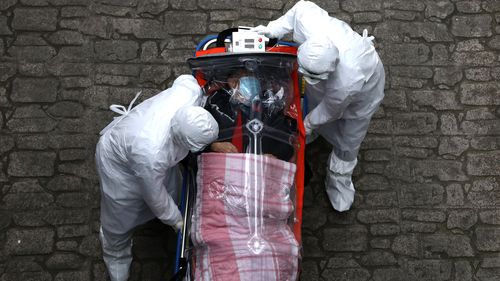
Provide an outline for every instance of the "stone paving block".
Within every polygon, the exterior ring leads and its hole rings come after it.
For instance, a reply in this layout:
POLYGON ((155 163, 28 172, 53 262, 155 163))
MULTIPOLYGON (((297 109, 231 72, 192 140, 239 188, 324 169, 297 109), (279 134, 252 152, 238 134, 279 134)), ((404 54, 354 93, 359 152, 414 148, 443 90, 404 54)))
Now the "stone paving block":
POLYGON ((304 237, 303 241, 304 257, 305 258, 324 257, 325 255, 322 249, 321 249, 319 240, 315 237, 304 237))
POLYGON ((379 236, 385 236, 398 234, 400 232, 400 228, 398 225, 394 224, 374 224, 370 226, 370 232, 372 235, 379 236))
POLYGON ((500 175, 499 162, 500 164, 500 150, 496 150, 488 153, 472 153, 468 154, 467 168, 467 172, 472 175, 500 175))
POLYGON ((163 12, 168 8, 169 1, 153 0, 141 0, 143 1, 138 1, 137 10, 140 13, 147 13, 155 15, 161 14, 163 12))
POLYGON ((336 280, 349 281, 365 281, 369 279, 370 275, 369 271, 363 268, 351 268, 331 269, 327 269, 329 268, 325 269, 321 275, 324 279, 325 280, 332 281, 336 280))
POLYGON ((141 45, 141 60, 144 61, 153 61, 158 57, 159 53, 158 47, 157 46, 155 42, 146 42, 141 45))
POLYGON ((498 1, 486 1, 488 2, 484 2, 482 6, 485 11, 490 12, 500 12, 500 3, 499 5, 498 1))
POLYGON ((159 84, 164 82, 170 78, 171 74, 171 68, 167 66, 146 66, 141 70, 140 79, 139 77, 140 82, 151 82, 157 84, 159 84))
POLYGON ((460 124, 460 128, 463 132, 464 134, 469 135, 500 135, 500 123, 496 120, 493 119, 489 120, 480 120, 468 121, 464 121, 460 124))
POLYGON ((390 239, 380 238, 374 238, 370 240, 370 246, 374 249, 390 249, 391 244, 391 240, 390 239))
POLYGON ((367 266, 381 266, 394 265, 397 263, 396 259, 392 253, 385 251, 381 251, 377 250, 379 251, 371 251, 363 255, 360 260, 362 265, 367 266))
POLYGON ((465 69, 465 75, 466 79, 474 81, 486 82, 491 80, 491 70, 488 68, 473 68, 469 69, 465 69))
POLYGON ((397 198, 397 193, 395 192, 370 192, 364 196, 365 203, 369 206, 376 207, 393 207, 398 205, 397 198))
POLYGON ((416 162, 414 169, 415 175, 420 175, 424 177, 429 177, 436 176, 442 181, 466 181, 468 178, 464 171, 463 167, 463 163, 459 161, 447 160, 423 160, 416 162))
POLYGON ((476 246, 479 251, 487 251, 489 252, 500 251, 500 229, 496 227, 477 227, 475 231, 476 237, 476 246))
POLYGON ((303 263, 302 266, 301 278, 304 278, 304 280, 320 280, 319 277, 318 266, 316 262, 311 261, 307 261, 303 263))
POLYGON ((500 266, 500 258, 498 257, 484 257, 481 262, 480 267, 485 268, 499 268, 500 266))
POLYGON ((61 17, 69 17, 67 18, 76 17, 89 17, 90 15, 90 10, 86 7, 72 6, 68 6, 66 7, 62 7, 60 11, 61 17))
POLYGON ((499 148, 500 146, 500 137, 483 137, 479 136, 471 139, 471 147, 475 149, 482 150, 494 150, 499 148))
POLYGON ((365 251, 367 248, 367 231, 365 227, 361 226, 347 226, 349 227, 335 228, 328 228, 323 231, 324 235, 323 248, 328 251, 352 251, 356 252, 365 251))
POLYGON ((439 155, 450 154, 455 156, 459 156, 469 148, 469 142, 466 138, 458 137, 451 137, 449 138, 442 138, 438 150, 439 155))
POLYGON ((14 17, 12 23, 12 27, 16 30, 43 31, 52 31, 56 30, 57 26, 57 16, 58 12, 57 9, 51 8, 18 8, 14 10, 14 17))
POLYGON ((463 104, 472 105, 490 105, 488 104, 496 105, 500 105, 500 87, 498 83, 492 82, 486 82, 484 83, 463 83, 460 88, 460 92, 461 94, 460 99, 463 104))
POLYGON ((205 34, 207 25, 208 16, 204 13, 182 12, 165 12, 165 29, 168 34, 205 34))
POLYGON ((16 78, 13 82, 13 87, 11 97, 12 100, 18 102, 55 102, 57 95, 58 84, 57 80, 53 79, 24 78, 16 78))
POLYGON ((49 210, 43 214, 43 220, 52 225, 80 224, 81 224, 87 221, 90 215, 88 210, 84 209, 52 209, 54 210, 49 210))
POLYGON ((20 255, 24 255, 47 254, 53 252, 54 238, 54 231, 48 228, 39 228, 30 230, 18 229, 14 228, 8 230, 6 234, 7 235, 6 250, 8 254, 20 255))
POLYGON ((492 119, 490 120, 496 119, 495 113, 494 113, 492 109, 486 108, 477 108, 475 109, 474 109, 467 111, 465 119, 468 120, 485 120, 492 119))
POLYGON ((467 261, 458 261, 454 263, 455 273, 455 279, 453 280, 460 281, 472 281, 473 274, 473 270, 469 262, 467 261))
POLYGON ((489 37, 492 33, 490 28, 492 19, 490 15, 468 15, 466 16, 456 16, 452 17, 451 26, 451 31, 455 36, 470 37, 481 37, 485 36, 489 37))
POLYGON ((69 271, 67 272, 63 272, 57 273, 54 279, 54 281, 64 281, 68 280, 81 281, 90 281, 90 272, 86 271, 69 271))
POLYGON ((84 19, 78 26, 78 30, 85 34, 97 36, 101 38, 108 38, 109 36, 107 28, 109 26, 107 17, 101 16, 92 16, 84 19))
POLYGON ((459 41, 457 44, 456 51, 461 52, 484 51, 485 47, 478 39, 469 39, 467 40, 459 41))
POLYGON ((209 15, 210 15, 210 20, 213 21, 225 21, 236 20, 238 17, 238 12, 236 11, 219 11, 215 10, 217 11, 211 11, 209 15))
POLYGON ((4 16, 0 16, 0 35, 8 35, 12 34, 12 32, 9 27, 7 22, 8 18, 4 16))
POLYGON ((429 59, 430 50, 428 46, 424 44, 406 43, 408 44, 393 44, 388 46, 382 54, 382 59, 385 63, 389 64, 402 65, 417 65, 421 64, 425 62, 429 59))
POLYGON ((436 114, 430 113, 402 113, 396 115, 393 120, 394 126, 394 130, 396 134, 424 135, 436 130, 438 118, 436 114))
POLYGON ((61 207, 68 208, 83 208, 89 206, 90 200, 90 196, 88 193, 78 192, 67 192, 57 195, 56 200, 56 204, 61 207))
MULTIPOLYGON (((244 1, 241 1, 241 5, 244 7, 252 7, 257 8, 268 9, 281 10, 283 7, 288 1, 284 0, 266 1, 266 0, 246 1, 242 0, 244 1)), ((218 0, 223 2, 228 0, 218 0)))
POLYGON ((454 5, 452 2, 445 0, 447 1, 435 1, 426 3, 425 16, 428 17, 434 17, 442 19, 444 19, 453 13, 455 9, 454 5))
POLYGON ((0 10, 6 10, 17 3, 17 0, 5 0, 0 3, 0 10))
POLYGON ((500 225, 500 210, 487 210, 479 213, 479 215, 480 221, 486 224, 500 225))
MULTIPOLYGON (((48 72, 46 65, 42 62, 22 62, 24 63, 20 64, 18 70, 20 74, 28 76, 37 77, 44 78, 42 77, 47 77, 49 73, 48 72)), ((50 55, 51 58, 54 55, 50 55)), ((55 50, 54 53, 55 55, 55 50)))
POLYGON ((324 209, 318 208, 308 208, 306 212, 303 212, 303 222, 302 226, 306 228, 309 228, 313 230, 316 230, 324 226, 327 221, 327 216, 324 215, 328 212, 324 209))
POLYGON ((455 3, 457 10, 458 11, 464 13, 477 13, 481 11, 481 2, 479 1, 459 1, 455 3))
POLYGON ((433 234, 427 235, 422 237, 422 246, 424 250, 424 254, 427 254, 427 252, 433 253, 437 253, 442 252, 446 254, 451 257, 470 257, 474 256, 474 250, 472 247, 470 238, 464 235, 455 234, 441 234, 433 234))
POLYGON ((346 2, 341 4, 342 9, 343 9, 348 12, 353 12, 372 11, 376 11, 381 9, 382 5, 382 1, 378 0, 377 1, 359 0, 355 0, 357 1, 352 1, 346 2))
POLYGON ((372 277, 374 281, 399 281, 403 280, 408 281, 414 281, 418 280, 412 275, 408 275, 409 273, 403 269, 399 268, 391 267, 387 267, 389 268, 385 268, 375 269, 372 277))
POLYGON ((414 276, 419 280, 431 281, 448 280, 451 276, 452 269, 452 265, 450 261, 432 260, 419 260, 415 261, 408 261, 408 270, 410 274, 414 276))
POLYGON ((472 210, 454 210, 450 212, 448 217, 447 226, 449 229, 458 228, 464 230, 470 229, 470 228, 476 224, 477 220, 477 213, 472 210))
POLYGON ((48 272, 41 271, 37 271, 35 272, 12 272, 6 273, 1 276, 2 280, 3 281, 12 281, 23 280, 27 280, 32 281, 30 280, 45 281, 52 281, 52 277, 50 273, 48 272))
POLYGON ((401 232, 404 233, 433 233, 435 232, 437 228, 436 224, 432 223, 417 222, 409 221, 403 221, 401 224, 401 232))
POLYGON ((472 191, 490 191, 497 190, 499 186, 498 183, 494 177, 488 177, 486 178, 481 178, 474 181, 473 182, 472 187, 472 191))
POLYGON ((139 46, 137 42, 128 40, 112 40, 108 41, 99 41, 95 43, 95 48, 94 48, 97 58, 98 58, 104 61, 125 61, 133 59, 137 57, 139 46))
POLYGON ((42 265, 39 261, 36 260, 36 258, 28 256, 11 256, 9 260, 6 262, 5 269, 6 272, 21 272, 25 271, 38 272, 43 270, 42 265))
POLYGON ((457 93, 453 91, 419 90, 414 91, 410 91, 408 94, 409 100, 413 103, 418 106, 430 106, 437 110, 458 110, 462 108, 461 104, 459 102, 457 97, 457 93))
POLYGON ((99 258, 102 256, 101 245, 100 241, 99 240, 98 235, 91 235, 84 237, 84 238, 80 244, 79 249, 79 253, 86 256, 99 258))
POLYGON ((399 193, 399 201, 401 206, 429 206, 441 204, 443 200, 444 190, 443 186, 436 184, 411 184, 407 185, 400 186, 399 193))
MULTIPOLYGON (((241 17, 250 18, 254 18, 264 20, 270 20, 276 16, 274 15, 279 15, 277 11, 269 10, 265 10, 257 8, 245 8, 240 10, 240 13, 241 17)), ((229 25, 227 28, 217 29, 211 29, 217 32, 217 30, 223 30, 229 28, 229 25)), ((279 16, 281 16, 280 12, 279 16)))
POLYGON ((425 222, 435 222, 439 223, 447 221, 446 220, 446 215, 443 211, 435 210, 431 210, 427 208, 425 209, 406 209, 402 210, 401 214, 402 218, 410 220, 425 222))
POLYGON ((374 12, 361 12, 359 13, 355 13, 353 18, 353 22, 356 23, 370 23, 379 22, 382 20, 382 16, 380 13, 374 12))
POLYGON ((39 176, 52 176, 54 172, 55 153, 51 152, 23 151, 18 152, 14 152, 10 154, 10 162, 8 167, 8 171, 9 175, 16 176, 24 176, 28 177, 39 176))
POLYGON ((45 135, 23 135, 25 134, 16 136, 16 146, 20 149, 25 149, 42 150, 48 148, 48 137, 45 135))
POLYGON ((133 19, 119 18, 115 18, 111 20, 112 27, 119 33, 126 34, 132 34, 138 38, 143 39, 161 39, 169 37, 164 27, 160 22, 156 20, 142 19, 133 19))
POLYGON ((484 51, 482 52, 454 52, 451 56, 451 61, 455 64, 460 64, 466 66, 477 67, 475 66, 493 65, 496 59, 496 53, 488 51, 484 51))
POLYGON ((52 44, 61 45, 80 45, 84 42, 84 38, 82 34, 80 32, 67 30, 60 30, 62 31, 57 31, 51 34, 48 38, 48 39, 52 44))
POLYGON ((392 89, 385 92, 385 96, 383 101, 383 105, 386 107, 390 107, 402 109, 406 109, 407 107, 406 92, 403 90, 401 90, 392 89))
POLYGON ((393 252, 397 254, 402 255, 413 257, 419 257, 421 254, 421 250, 419 241, 417 236, 412 234, 408 234, 410 235, 401 235, 396 237, 393 242, 391 248, 393 252))
MULTIPOLYGON (((66 241, 60 241, 56 242, 56 248, 57 250, 66 251, 72 251, 74 252, 78 250, 78 242, 65 240, 66 241)), ((100 279, 95 279, 98 280, 102 280, 100 279)))
POLYGON ((15 144, 14 142, 14 138, 8 135, 0 135, 0 154, 2 154, 9 151, 13 148, 15 144))
POLYGON ((8 63, 2 63, 2 65, 0 65, 0 81, 4 82, 8 79, 16 74, 16 69, 17 69, 16 65, 8 63))
POLYGON ((50 206, 54 202, 54 198, 51 194, 43 192, 37 193, 24 193, 6 194, 2 199, 2 203, 0 209, 5 209, 10 210, 14 209, 19 210, 30 210, 28 209, 37 210, 46 207, 50 206))
POLYGON ((387 223, 391 222, 396 223, 399 221, 399 217, 400 217, 398 210, 394 209, 372 209, 370 210, 360 210, 358 213, 357 217, 360 222, 369 224, 372 223, 387 223))
POLYGON ((67 269, 76 269, 80 268, 83 264, 84 260, 79 256, 75 254, 71 253, 57 253, 53 255, 52 255, 45 263, 48 269, 56 270, 67 269))

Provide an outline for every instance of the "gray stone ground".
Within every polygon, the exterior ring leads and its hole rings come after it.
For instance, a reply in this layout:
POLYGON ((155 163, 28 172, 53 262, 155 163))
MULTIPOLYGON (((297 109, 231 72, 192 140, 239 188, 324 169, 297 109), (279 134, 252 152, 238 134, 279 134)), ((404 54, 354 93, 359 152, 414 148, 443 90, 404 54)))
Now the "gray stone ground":
MULTIPOLYGON (((358 30, 368 28, 376 37, 376 43, 387 72, 386 99, 373 121, 359 157, 355 180, 358 191, 353 210, 343 213, 333 212, 326 200, 322 182, 329 146, 321 140, 308 148, 308 158, 316 174, 307 189, 305 202, 303 280, 350 280, 355 281, 434 280, 487 281, 500 280, 500 57, 500 1, 414 0, 317 0, 320 5, 358 30)), ((128 104, 137 91, 144 90, 146 98, 167 87, 178 74, 189 72, 184 60, 192 55, 195 44, 205 35, 233 26, 261 24, 278 17, 294 3, 286 0, 212 0, 0 0, 0 280, 82 281, 107 279, 97 236, 99 221, 99 196, 93 154, 99 131, 114 115, 106 109, 110 103, 128 104)), ((155 221, 136 232, 131 280, 157 280, 169 274, 174 247, 172 230, 155 221)))

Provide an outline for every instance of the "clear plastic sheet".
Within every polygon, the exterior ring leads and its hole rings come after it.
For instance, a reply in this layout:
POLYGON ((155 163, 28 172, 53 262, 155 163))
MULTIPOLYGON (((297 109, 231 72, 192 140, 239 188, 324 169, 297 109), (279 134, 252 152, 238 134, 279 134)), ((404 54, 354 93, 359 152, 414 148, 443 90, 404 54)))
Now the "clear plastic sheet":
POLYGON ((196 197, 193 209, 191 236, 193 242, 191 270, 194 280, 238 280, 293 281, 298 279, 301 246, 293 231, 295 209, 295 179, 298 144, 297 109, 294 103, 294 85, 292 74, 296 66, 295 56, 287 54, 246 54, 204 58, 188 61, 198 77, 205 81, 204 88, 206 99, 205 109, 209 111, 219 124, 219 139, 198 157, 196 197))

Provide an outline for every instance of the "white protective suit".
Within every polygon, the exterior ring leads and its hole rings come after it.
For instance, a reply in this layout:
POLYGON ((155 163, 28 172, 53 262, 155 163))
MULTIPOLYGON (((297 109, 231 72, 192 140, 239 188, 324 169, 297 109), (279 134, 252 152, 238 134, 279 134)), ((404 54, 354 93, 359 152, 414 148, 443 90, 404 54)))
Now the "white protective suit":
POLYGON ((302 73, 312 73, 313 78, 324 79, 328 80, 306 79, 307 85, 305 90, 309 104, 309 113, 305 119, 306 133, 310 134, 314 129, 335 147, 330 155, 325 185, 331 203, 336 210, 344 211, 349 209, 354 199, 354 188, 351 177, 357 162, 357 156, 361 143, 365 136, 372 116, 378 108, 384 96, 385 73, 381 62, 372 42, 373 37, 367 37, 366 29, 361 36, 352 30, 350 26, 344 22, 329 16, 327 12, 312 2, 306 1, 299 1, 285 15, 267 25, 253 28, 258 32, 272 38, 281 38, 286 34, 293 31, 293 40, 300 44, 298 52, 299 71, 303 69, 302 73))
POLYGON ((123 109, 123 115, 117 118, 101 132, 101 137, 96 148, 96 163, 101 185, 101 225, 100 238, 102 242, 104 259, 112 281, 120 281, 127 280, 132 259, 132 242, 131 238, 134 228, 156 217, 166 224, 171 225, 178 229, 182 226, 182 217, 171 195, 177 194, 180 185, 175 183, 178 174, 176 164, 180 161, 191 151, 199 151, 218 137, 218 124, 207 111, 200 107, 202 91, 195 79, 190 75, 183 75, 176 79, 172 87, 143 102, 131 110, 123 109))

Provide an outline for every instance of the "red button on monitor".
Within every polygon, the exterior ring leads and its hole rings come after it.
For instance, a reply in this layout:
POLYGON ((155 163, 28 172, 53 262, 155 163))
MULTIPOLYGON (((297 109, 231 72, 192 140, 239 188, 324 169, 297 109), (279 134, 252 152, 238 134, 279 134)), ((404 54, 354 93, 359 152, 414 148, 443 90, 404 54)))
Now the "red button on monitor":
POLYGON ((262 38, 260 38, 259 37, 258 42, 262 42, 262 38))

